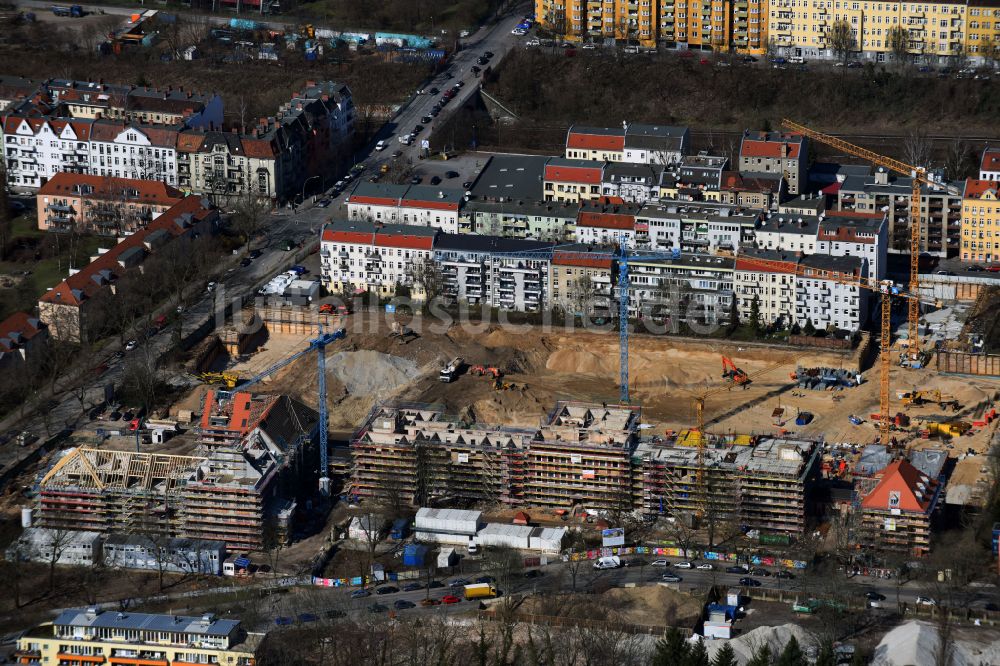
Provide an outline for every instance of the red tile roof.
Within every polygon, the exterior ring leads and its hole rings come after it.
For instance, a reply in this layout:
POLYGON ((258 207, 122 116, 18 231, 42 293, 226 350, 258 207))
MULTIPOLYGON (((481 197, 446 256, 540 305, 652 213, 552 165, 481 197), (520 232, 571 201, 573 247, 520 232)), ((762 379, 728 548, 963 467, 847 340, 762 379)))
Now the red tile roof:
POLYGON ((347 199, 347 202, 351 204, 363 204, 381 206, 389 206, 396 207, 399 203, 399 199, 388 197, 379 197, 355 195, 351 194, 347 199))
POLYGON ((4 118, 4 134, 15 135, 22 122, 27 122, 36 135, 43 124, 48 124, 56 135, 60 135, 66 126, 70 125, 79 141, 88 141, 91 133, 92 121, 86 120, 69 120, 58 118, 8 116, 4 118))
POLYGON ((0 322, 0 353, 12 351, 33 338, 43 330, 43 325, 38 319, 25 312, 17 312, 0 322))
POLYGON ((597 134, 588 134, 584 132, 570 130, 567 140, 567 147, 575 149, 616 151, 620 151, 624 150, 625 139, 624 130, 621 135, 597 134))
POLYGON ((157 181, 99 176, 66 172, 58 172, 37 191, 40 196, 80 196, 76 186, 87 185, 94 189, 86 196, 92 200, 110 196, 120 201, 123 190, 128 189, 136 190, 139 196, 127 198, 126 202, 173 206, 185 197, 181 191, 161 181, 157 181))
POLYGON ((340 231, 329 229, 324 229, 322 240, 328 242, 335 242, 398 248, 425 250, 433 249, 434 236, 428 235, 379 234, 377 230, 373 233, 354 231, 340 231))
POLYGON ((1000 172, 1000 148, 988 148, 984 152, 981 162, 980 171, 987 171, 1000 172))
POLYGON ((1000 182, 986 180, 970 179, 966 180, 964 198, 971 199, 979 199, 988 191, 992 191, 995 198, 1000 190, 1000 182))
POLYGON ((586 184, 601 184, 602 170, 600 167, 573 167, 550 165, 545 165, 545 181, 570 182, 586 184))
MULTIPOLYGON (((441 201, 422 199, 408 199, 404 198, 399 201, 401 207, 435 210, 452 211, 456 211, 460 208, 457 201, 441 201)), ((352 203, 357 203, 352 199, 352 203)))
POLYGON ((205 206, 206 201, 197 196, 188 196, 164 212, 146 227, 128 236, 76 273, 70 276, 41 296, 40 302, 66 304, 79 306, 85 299, 91 297, 125 269, 118 262, 124 253, 134 248, 143 248, 146 240, 154 233, 162 230, 174 237, 187 231, 175 222, 186 214, 190 214, 195 224, 212 214, 214 209, 205 206))
POLYGON ((735 266, 735 270, 774 273, 780 273, 795 274, 797 271, 797 258, 788 260, 776 259, 762 259, 740 254, 736 259, 735 266))
POLYGON ((610 270, 612 266, 613 260, 612 255, 605 253, 595 253, 564 251, 554 251, 552 259, 552 265, 569 266, 610 270))
POLYGON ((758 132, 743 136, 740 153, 741 157, 782 158, 782 146, 787 145, 788 151, 786 157, 792 159, 799 159, 803 136, 798 134, 790 133, 783 134, 758 132))
POLYGON ((630 214, 603 213, 601 212, 582 212, 578 215, 577 222, 577 226, 625 230, 634 230, 635 226, 635 216, 630 214))
POLYGON ((882 471, 880 481, 862 502, 863 509, 882 510, 898 509, 902 511, 923 513, 929 510, 938 482, 929 478, 906 460, 892 462, 882 471), (895 500, 890 505, 890 496, 895 500))

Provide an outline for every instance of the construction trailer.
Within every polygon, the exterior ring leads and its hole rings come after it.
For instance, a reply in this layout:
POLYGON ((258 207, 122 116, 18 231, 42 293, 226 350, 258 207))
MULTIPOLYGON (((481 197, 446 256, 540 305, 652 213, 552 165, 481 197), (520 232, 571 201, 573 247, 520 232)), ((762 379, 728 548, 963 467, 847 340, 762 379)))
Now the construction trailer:
POLYGON ((810 440, 706 436, 704 491, 698 491, 698 450, 680 437, 670 441, 639 440, 640 409, 630 406, 559 402, 537 428, 463 423, 436 406, 396 402, 376 406, 352 439, 351 494, 363 497, 399 497, 419 504, 487 501, 513 506, 542 506, 565 510, 577 506, 599 511, 639 510, 649 514, 703 513, 710 508, 716 516, 739 517, 740 523, 768 532, 799 534, 805 529, 806 499, 811 485, 819 476, 820 445, 810 440))

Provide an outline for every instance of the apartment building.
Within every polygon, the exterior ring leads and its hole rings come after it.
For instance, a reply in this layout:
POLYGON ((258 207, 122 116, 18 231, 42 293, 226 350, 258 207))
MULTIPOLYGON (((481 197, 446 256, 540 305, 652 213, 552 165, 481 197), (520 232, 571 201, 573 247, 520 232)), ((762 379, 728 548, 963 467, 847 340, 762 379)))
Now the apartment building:
POLYGON ((970 179, 966 181, 962 203, 961 234, 961 260, 971 262, 1000 262, 1000 183, 996 180, 980 180, 970 179))
POLYGON ((346 199, 349 220, 362 222, 396 224, 430 227, 449 233, 457 233, 459 229, 459 214, 463 201, 464 193, 461 189, 435 187, 419 185, 395 185, 361 181, 346 199))
POLYGON ((570 41, 613 39, 617 41, 651 47, 656 45, 657 35, 656 17, 653 6, 654 0, 609 0, 605 2, 596 2, 592 0, 535 0, 535 15, 539 23, 570 41))
POLYGON ((30 96, 36 93, 39 87, 39 83, 30 79, 14 76, 0 75, 0 113, 5 111, 14 104, 23 101, 30 96))
POLYGON ((868 276, 869 261, 863 256, 834 256, 822 254, 816 254, 801 258, 795 282, 795 322, 802 326, 809 322, 818 330, 832 328, 841 331, 857 332, 868 320, 870 291, 856 285, 868 276))
POLYGON ((722 175, 717 192, 709 191, 704 192, 705 199, 758 210, 772 210, 776 208, 784 195, 786 184, 783 177, 761 177, 745 176, 735 171, 724 171, 722 175))
MULTIPOLYGON (((908 254, 910 250, 909 208, 912 191, 912 180, 908 177, 893 176, 880 167, 872 176, 858 176, 848 175, 841 184, 837 193, 836 210, 847 212, 886 213, 888 228, 888 252, 908 254)), ((921 252, 941 257, 958 254, 961 230, 962 190, 965 184, 960 181, 950 184, 960 193, 951 195, 946 188, 921 187, 921 252)))
POLYGON ((797 319, 796 280, 799 258, 795 253, 778 250, 757 249, 744 252, 736 258, 733 287, 737 301, 740 321, 750 323, 755 306, 759 314, 758 325, 767 326, 790 327, 797 319))
POLYGON ((809 139, 799 134, 768 131, 754 131, 746 130, 741 140, 739 158, 739 173, 747 175, 781 176, 786 180, 789 194, 799 194, 808 184, 809 139))
POLYGON ((715 253, 736 254, 741 247, 753 242, 755 227, 759 224, 760 213, 737 206, 712 202, 662 201, 657 204, 646 204, 636 216, 636 241, 639 247, 646 249, 656 249, 697 253, 715 253))
POLYGON ((554 243, 478 235, 440 233, 434 239, 433 259, 440 272, 443 283, 441 295, 453 302, 463 301, 475 305, 480 304, 505 310, 538 311, 548 308, 549 270, 554 243))
POLYGON ((549 281, 552 305, 576 316, 607 318, 613 315, 616 304, 613 299, 613 284, 617 264, 613 248, 596 248, 579 244, 578 246, 562 246, 553 252, 551 263, 551 273, 549 281))
POLYGON ((168 243, 185 242, 197 234, 211 233, 218 220, 218 212, 206 199, 190 195, 168 209, 144 227, 125 237, 112 247, 91 258, 91 262, 78 270, 41 296, 38 302, 40 320, 49 328, 51 338, 75 342, 91 333, 91 327, 102 325, 102 304, 106 299, 115 298, 114 284, 119 277, 129 271, 140 270, 144 260, 168 243))
POLYGON ((162 181, 140 180, 61 172, 55 175, 39 189, 36 199, 38 228, 42 230, 94 232, 100 234, 120 236, 143 227, 184 198, 184 194, 162 181))
POLYGON ((361 220, 338 220, 325 225, 321 233, 321 273, 324 286, 331 293, 359 293, 370 291, 381 297, 395 296, 397 284, 407 286, 411 298, 422 301, 426 296, 423 285, 415 281, 414 267, 432 260, 435 239, 440 232, 436 229, 411 225, 375 223, 361 220))
POLYGON ((598 199, 602 196, 602 185, 605 163, 579 159, 567 159, 555 157, 548 160, 544 169, 543 182, 543 194, 545 201, 552 201, 574 203, 598 199))
POLYGON ((837 257, 844 256, 862 257, 867 260, 868 275, 878 280, 884 279, 887 269, 888 225, 884 213, 847 215, 821 215, 816 237, 816 253, 837 257))
POLYGON ((808 0, 805 4, 791 0, 770 0, 768 20, 768 32, 780 54, 813 58, 831 58, 836 56, 829 42, 830 27, 838 20, 847 21, 851 27, 855 45, 853 50, 862 57, 881 62, 895 59, 890 38, 896 28, 906 30, 908 55, 931 63, 946 63, 962 56, 980 62, 984 61, 985 45, 996 43, 997 29, 994 20, 1000 17, 1000 11, 992 1, 975 2, 949 1, 920 4, 866 0, 855 2, 825 2, 821 0, 808 0))
POLYGON ((168 125, 180 125, 191 127, 221 126, 223 121, 223 102, 221 96, 215 93, 205 94, 169 87, 165 90, 133 85, 107 84, 103 82, 50 79, 39 87, 37 101, 51 107, 54 115, 93 119, 104 118, 145 124, 168 125))
POLYGON ((929 554, 931 522, 938 508, 943 484, 919 470, 906 460, 899 460, 889 464, 877 477, 877 484, 861 501, 861 543, 878 550, 899 552, 908 555, 923 556, 929 554))
POLYGON ((38 117, 23 117, 15 115, 5 115, 3 119, 4 158, 9 186, 16 191, 35 190, 57 173, 65 171, 79 173, 88 173, 90 163, 90 133, 94 121, 85 119, 78 120, 38 117))
POLYGON ((567 133, 565 159, 584 160, 665 166, 679 163, 688 150, 690 143, 690 131, 685 127, 624 122, 621 128, 610 127, 571 126, 567 133))
POLYGON ((119 612, 92 608, 64 610, 51 622, 41 624, 25 632, 18 640, 14 655, 15 663, 35 665, 68 664, 107 664, 111 665, 154 664, 161 666, 184 666, 192 664, 214 664, 230 666, 255 666, 265 635, 247 632, 237 619, 219 619, 209 613, 203 616, 157 615, 125 611, 119 612))
POLYGON ((1000 181, 1000 149, 987 147, 984 151, 981 159, 979 171, 979 180, 996 181, 1000 181))
POLYGON ((26 312, 15 312, 0 322, 0 370, 8 371, 34 363, 42 352, 49 338, 48 329, 38 318, 26 312))
POLYGON ((660 179, 663 171, 662 167, 646 165, 623 163, 609 163, 604 171, 602 185, 602 192, 604 196, 618 198, 628 203, 643 204, 651 200, 658 200, 660 193, 660 179))
POLYGON ((727 158, 702 153, 695 156, 683 156, 679 162, 668 167, 663 171, 660 182, 660 198, 695 201, 713 198, 708 193, 717 192, 721 185, 723 172, 727 158))
POLYGON ((733 521, 765 533, 802 534, 805 530, 811 490, 818 477, 822 447, 813 441, 795 439, 739 436, 717 437, 709 435, 709 444, 704 450, 705 467, 703 488, 697 485, 698 447, 685 445, 681 440, 640 444, 635 454, 637 461, 637 501, 646 513, 678 516, 698 514, 705 520, 733 521))
POLYGON ((733 287, 734 259, 720 256, 674 253, 673 258, 652 257, 645 260, 640 253, 629 262, 627 306, 630 318, 649 320, 654 324, 672 327, 676 323, 684 322, 693 327, 698 325, 719 326, 729 322, 734 294, 733 287))
POLYGON ((576 224, 575 242, 591 245, 611 245, 622 242, 629 247, 635 247, 636 225, 636 217, 640 210, 639 204, 594 202, 582 202, 576 224))
POLYGON ((567 241, 574 237, 579 204, 566 202, 542 202, 531 199, 517 199, 494 201, 471 198, 459 207, 458 233, 474 234, 554 241, 567 241))
POLYGON ((124 121, 96 120, 92 125, 90 137, 90 161, 87 173, 100 176, 162 181, 172 186, 178 186, 178 159, 177 148, 180 132, 178 128, 164 125, 149 125, 131 124, 124 121))

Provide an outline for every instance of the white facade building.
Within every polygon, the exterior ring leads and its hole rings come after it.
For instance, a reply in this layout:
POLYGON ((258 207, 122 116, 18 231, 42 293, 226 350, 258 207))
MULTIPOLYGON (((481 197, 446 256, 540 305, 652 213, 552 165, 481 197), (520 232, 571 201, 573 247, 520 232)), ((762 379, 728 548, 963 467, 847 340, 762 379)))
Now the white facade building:
POLYGON ((795 282, 795 318, 801 327, 809 320, 816 329, 825 329, 831 326, 837 329, 853 332, 859 330, 867 321, 869 291, 849 283, 867 276, 867 261, 864 257, 813 255, 802 258, 795 282))
POLYGON ((9 186, 16 190, 37 189, 55 174, 63 171, 89 173, 91 152, 90 137, 93 121, 87 120, 48 119, 40 117, 21 117, 9 116, 4 119, 3 130, 4 156, 9 186))
POLYGON ((817 236, 817 253, 833 256, 864 257, 868 263, 868 274, 878 280, 884 279, 887 265, 888 241, 888 224, 885 215, 872 216, 860 214, 853 216, 830 216, 821 220, 817 236))
POLYGON ((817 233, 822 216, 798 215, 789 215, 770 213, 761 223, 755 232, 755 244, 759 249, 793 253, 813 254, 818 251, 817 233))
POLYGON ((177 186, 177 131, 172 128, 132 126, 123 123, 95 121, 91 134, 89 174, 105 176, 161 181, 173 186, 177 186))
POLYGON ((449 233, 459 233, 459 211, 464 194, 461 190, 423 186, 387 185, 359 182, 346 201, 349 219, 366 222, 376 222, 430 227, 449 233))
POLYGON ((755 300, 759 314, 759 323, 764 326, 775 324, 785 327, 790 326, 796 319, 796 275, 798 259, 790 253, 765 250, 752 250, 740 255, 736 261, 734 279, 734 288, 740 320, 744 322, 750 322, 755 300))

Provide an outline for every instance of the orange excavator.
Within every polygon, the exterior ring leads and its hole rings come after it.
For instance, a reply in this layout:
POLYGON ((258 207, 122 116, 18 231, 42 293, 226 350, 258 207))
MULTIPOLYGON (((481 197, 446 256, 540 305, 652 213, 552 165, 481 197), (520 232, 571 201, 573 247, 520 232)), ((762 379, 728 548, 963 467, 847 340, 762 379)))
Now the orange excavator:
POLYGON ((474 365, 469 371, 471 375, 478 376, 488 376, 494 379, 499 379, 503 374, 498 367, 479 365, 474 365))
POLYGON ((744 386, 750 384, 750 378, 744 370, 736 366, 732 359, 726 356, 722 356, 723 372, 722 377, 729 380, 734 384, 744 386))

